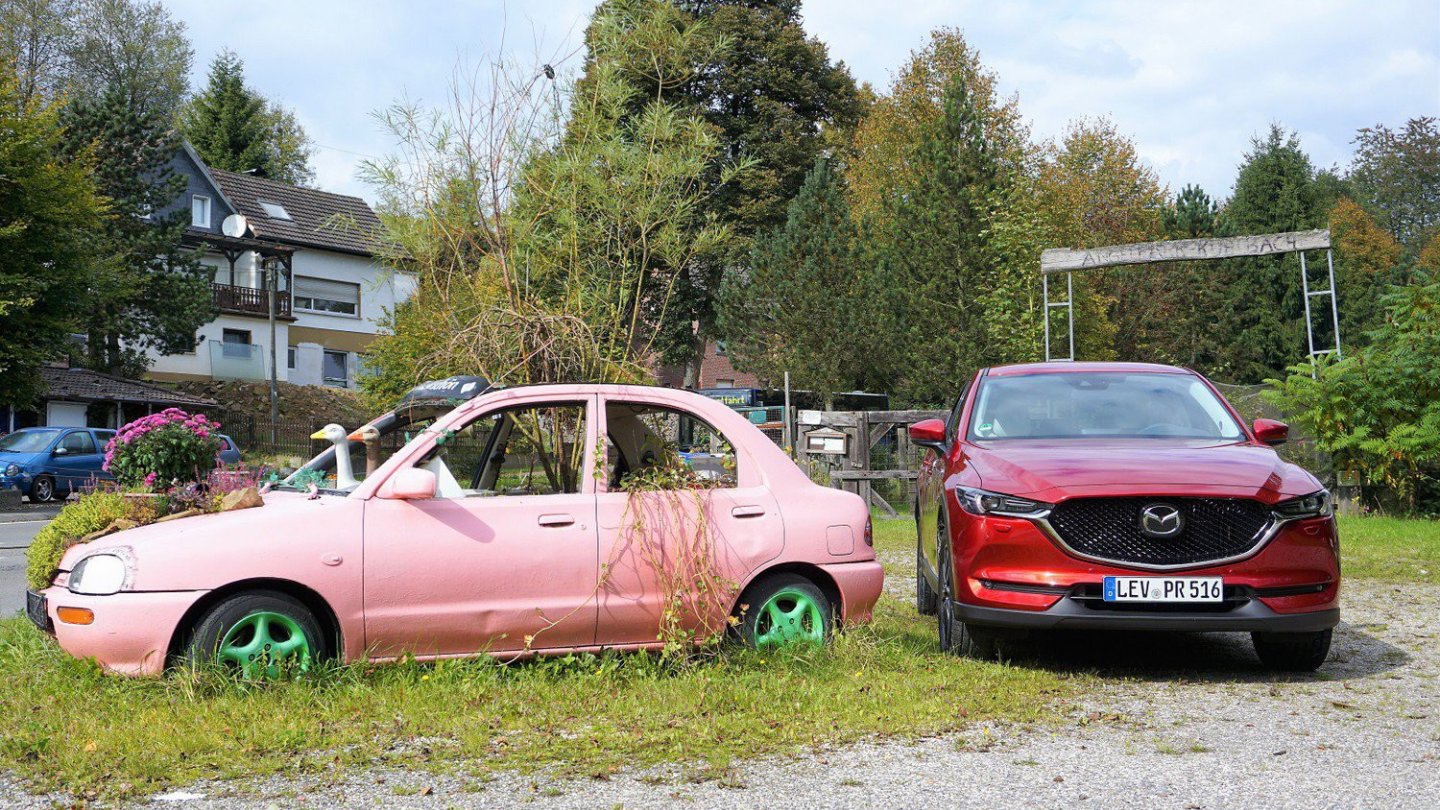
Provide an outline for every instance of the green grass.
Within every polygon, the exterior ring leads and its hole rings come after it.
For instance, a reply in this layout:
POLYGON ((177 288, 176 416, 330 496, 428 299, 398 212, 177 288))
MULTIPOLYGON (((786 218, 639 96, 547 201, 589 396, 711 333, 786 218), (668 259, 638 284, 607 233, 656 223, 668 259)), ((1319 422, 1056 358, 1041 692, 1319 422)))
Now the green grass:
MULTIPOLYGON (((552 767, 568 773, 603 775, 624 767, 678 762, 697 774, 724 773, 732 759, 791 752, 878 735, 914 737, 962 729, 984 721, 1042 721, 1055 718, 1086 676, 957 659, 938 652, 933 619, 918 617, 911 605, 885 596, 872 626, 848 630, 828 649, 762 654, 729 647, 703 661, 670 668, 645 655, 558 659, 508 666, 485 660, 339 668, 292 683, 244 686, 211 673, 177 674, 156 681, 103 676, 92 663, 73 660, 22 619, 0 620, 0 769, 13 769, 38 790, 67 788, 86 796, 137 796, 198 778, 321 773, 333 767, 371 764, 460 770, 478 777, 490 769, 552 767)), ((892 521, 879 530, 884 546, 900 547, 906 527, 892 521)))
MULTIPOLYGON (((92 663, 73 660, 21 618, 0 620, 0 769, 12 769, 38 790, 66 788, 84 796, 137 796, 200 778, 322 773, 336 764, 456 769, 478 778, 498 768, 554 768, 567 773, 604 775, 624 767, 679 762, 696 774, 725 774, 733 759, 791 752, 873 736, 915 737, 970 728, 982 721, 1038 722, 1054 719, 1092 676, 961 660, 938 653, 932 619, 916 616, 912 605, 886 595, 873 625, 844 633, 830 648, 765 655, 732 648, 690 665, 666 668, 647 655, 553 659, 508 667, 488 660, 337 668, 291 683, 245 686, 210 673, 178 674, 156 681, 103 676, 92 663)), ((1355 517, 1340 521, 1346 576, 1440 583, 1440 522, 1355 517)), ((892 578, 913 577, 913 524, 906 520, 876 520, 876 542, 892 578)))
POLYGON ((1339 522, 1341 545, 1342 571, 1344 577, 1440 584, 1440 521, 1382 517, 1340 517, 1339 522))

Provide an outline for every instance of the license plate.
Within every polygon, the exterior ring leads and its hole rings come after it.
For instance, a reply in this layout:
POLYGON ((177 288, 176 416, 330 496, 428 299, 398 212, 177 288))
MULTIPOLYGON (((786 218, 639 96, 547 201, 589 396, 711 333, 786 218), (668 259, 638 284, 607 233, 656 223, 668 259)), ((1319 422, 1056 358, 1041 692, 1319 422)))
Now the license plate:
POLYGON ((27 598, 26 607, 28 617, 38 628, 47 633, 54 634, 54 628, 48 613, 46 596, 34 591, 27 590, 26 594, 27 598))
POLYGON ((1223 583, 1221 577, 1130 577, 1106 576, 1103 582, 1103 600, 1108 602, 1223 602, 1223 583))

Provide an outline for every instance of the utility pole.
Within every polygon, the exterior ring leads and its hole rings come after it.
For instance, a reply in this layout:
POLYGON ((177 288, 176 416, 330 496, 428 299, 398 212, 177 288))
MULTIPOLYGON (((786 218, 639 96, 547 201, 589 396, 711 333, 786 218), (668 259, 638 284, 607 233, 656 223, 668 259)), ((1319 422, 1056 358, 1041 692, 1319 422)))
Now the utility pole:
POLYGON ((278 261, 275 256, 263 260, 266 273, 266 281, 268 297, 268 318, 270 337, 270 364, 269 387, 270 421, 270 441, 272 448, 278 443, 278 377, 277 354, 276 301, 276 287, 278 283, 278 261))

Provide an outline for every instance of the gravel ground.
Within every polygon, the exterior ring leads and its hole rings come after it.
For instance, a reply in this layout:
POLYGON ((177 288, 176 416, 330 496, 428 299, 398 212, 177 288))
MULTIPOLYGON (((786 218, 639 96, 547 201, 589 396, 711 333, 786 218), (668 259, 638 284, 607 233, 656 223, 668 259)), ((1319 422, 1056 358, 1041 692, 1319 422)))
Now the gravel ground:
MULTIPOLYGON (((1315 676, 1277 676, 1261 669, 1245 636, 1132 636, 1064 634, 1037 639, 1014 650, 1017 665, 1100 672, 1098 690, 1066 709, 1066 723, 1034 727, 979 727, 967 733, 908 742, 884 741, 789 758, 750 762, 722 774, 676 768, 619 774, 603 782, 501 774, 482 781, 458 775, 376 770, 295 781, 201 783, 153 800, 151 806, 198 808, 377 807, 420 808, 533 806, 539 808, 622 807, 769 807, 783 804, 813 807, 1044 807, 1249 808, 1434 807, 1440 780, 1440 586, 1346 583, 1345 614, 1329 663, 1315 676)), ((0 775, 0 800, 5 806, 42 808, 66 801, 64 796, 31 796, 0 775)))

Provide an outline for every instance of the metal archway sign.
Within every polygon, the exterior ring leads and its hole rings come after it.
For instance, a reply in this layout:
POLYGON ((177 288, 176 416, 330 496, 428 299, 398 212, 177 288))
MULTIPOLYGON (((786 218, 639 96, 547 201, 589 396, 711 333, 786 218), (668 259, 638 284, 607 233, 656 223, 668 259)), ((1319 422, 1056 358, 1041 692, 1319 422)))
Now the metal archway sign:
POLYGON ((1044 340, 1046 360, 1074 361, 1073 272, 1112 266, 1203 260, 1290 253, 1299 253, 1308 345, 1311 359, 1324 354, 1340 355, 1340 333, 1330 232, 1326 229, 1235 237, 1191 239, 1117 245, 1085 249, 1056 248, 1043 250, 1041 257, 1042 292, 1044 302, 1044 340), (1316 349, 1311 298, 1328 297, 1334 335, 1334 348, 1316 349), (1305 252, 1324 249, 1329 287, 1311 291, 1305 252), (1066 357, 1053 356, 1051 335, 1051 310, 1065 308, 1068 331, 1066 357), (1064 301, 1051 302, 1049 292, 1049 277, 1057 273, 1066 273, 1066 296, 1064 301))

